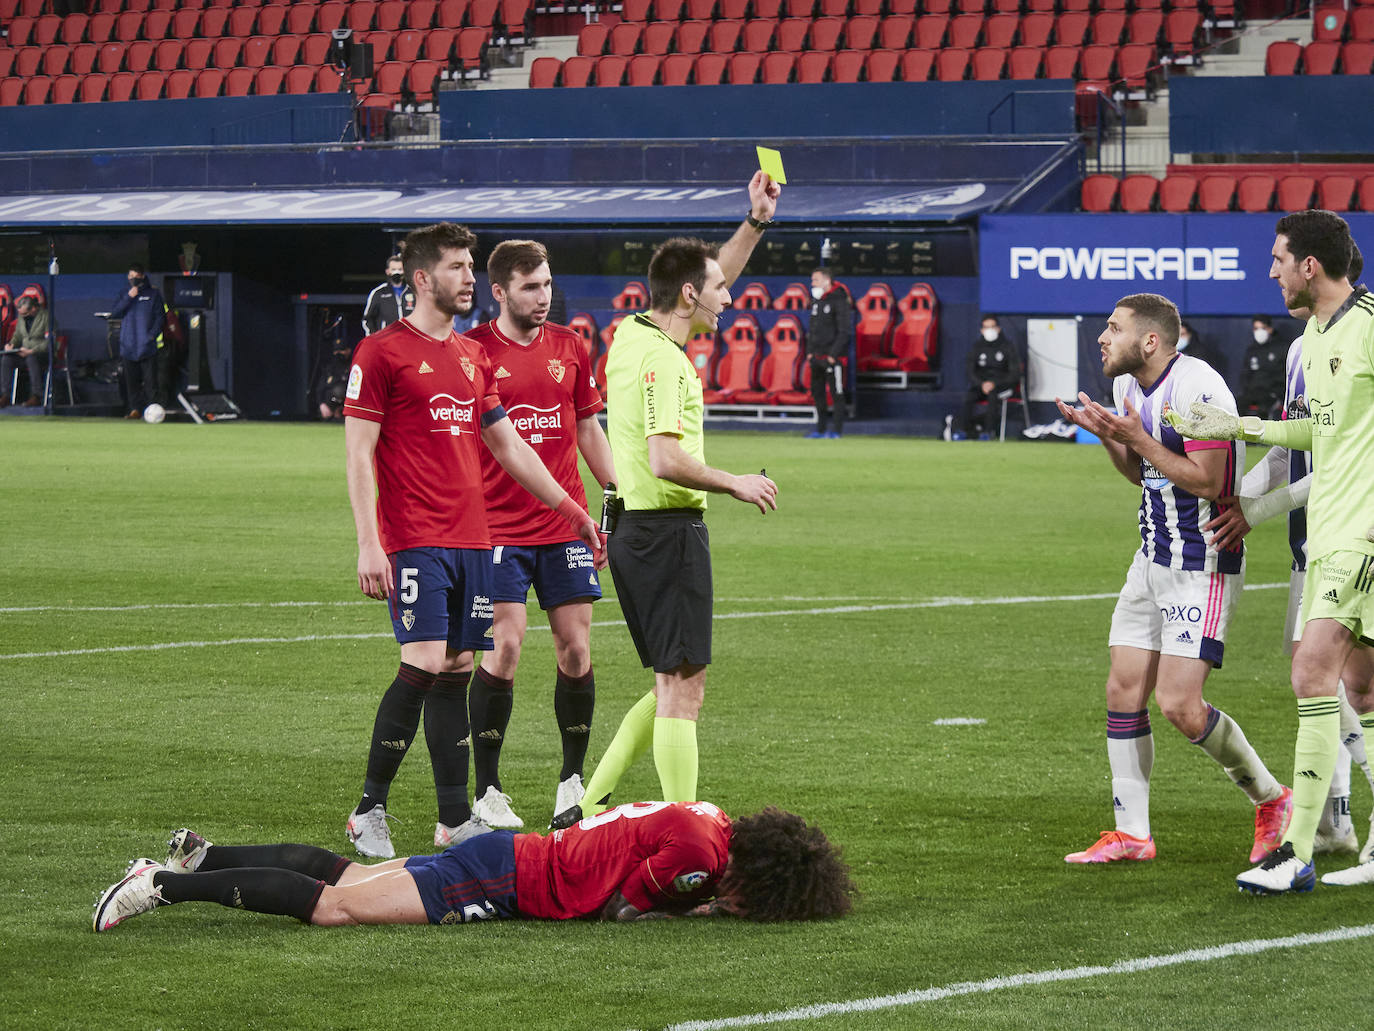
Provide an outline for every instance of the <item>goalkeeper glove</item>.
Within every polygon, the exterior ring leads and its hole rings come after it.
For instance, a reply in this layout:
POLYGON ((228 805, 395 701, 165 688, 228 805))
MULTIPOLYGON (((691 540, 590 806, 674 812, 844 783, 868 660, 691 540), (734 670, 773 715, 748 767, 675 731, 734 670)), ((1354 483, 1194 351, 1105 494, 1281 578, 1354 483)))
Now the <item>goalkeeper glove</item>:
POLYGON ((1192 404, 1189 417, 1171 409, 1165 415, 1165 421, 1180 434, 1192 439, 1213 440, 1231 440, 1242 439, 1256 441, 1261 438, 1261 421, 1258 417, 1250 416, 1242 418, 1208 402, 1198 401, 1192 404))

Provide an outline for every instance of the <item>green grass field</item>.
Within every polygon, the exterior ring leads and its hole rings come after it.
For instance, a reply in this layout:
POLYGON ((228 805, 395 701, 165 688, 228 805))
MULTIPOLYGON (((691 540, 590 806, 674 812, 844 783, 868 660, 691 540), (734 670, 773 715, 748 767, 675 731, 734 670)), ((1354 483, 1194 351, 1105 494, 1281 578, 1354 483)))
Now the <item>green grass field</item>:
MULTIPOLYGON (((347 851, 342 822, 358 797, 374 707, 398 663, 384 607, 357 594, 340 430, 320 425, 149 426, 92 420, 23 419, 0 425, 6 568, 0 660, 3 729, 0 925, 0 1026, 18 1028, 656 1028, 840 1003, 787 1024, 815 1031, 880 1028, 1023 1029, 1117 1026, 1251 1030, 1257 1027, 1369 1028, 1374 938, 1362 937, 1091 973, 1078 969, 1347 927, 1369 932, 1374 891, 1324 888, 1305 898, 1249 899, 1232 882, 1247 865, 1252 809, 1220 771, 1157 714, 1152 820, 1160 858, 1132 868, 1068 868, 1061 860, 1111 826, 1103 696, 1108 618, 1134 547, 1136 494, 1095 447, 850 438, 831 443, 770 434, 713 434, 707 458, 728 469, 767 469, 780 485, 780 511, 767 517, 723 497, 710 510, 717 595, 715 653, 700 730, 702 796, 740 814, 773 802, 807 815, 843 845, 863 894, 852 918, 828 924, 765 927, 722 921, 325 929, 203 905, 164 909, 99 936, 90 932, 91 903, 135 855, 162 856, 169 830, 187 824, 224 843, 297 839, 347 851), (1072 976, 984 983, 1060 969, 1072 976), (967 983, 961 994, 918 993, 967 983)), ((1252 534, 1248 591, 1207 697, 1236 718, 1280 780, 1290 780, 1295 712, 1279 642, 1287 589, 1287 552, 1277 521, 1252 534)), ((529 826, 548 822, 557 772, 550 641, 534 608, 502 770, 506 788, 529 826)), ((647 689, 607 579, 593 640, 599 700, 590 758, 598 757, 625 708, 647 689)), ((435 815, 428 755, 414 749, 391 792, 398 852, 428 851, 435 815)), ((619 801, 657 796, 657 778, 646 760, 621 785, 619 801)), ((1357 770, 1353 808, 1363 837, 1371 796, 1357 770)))

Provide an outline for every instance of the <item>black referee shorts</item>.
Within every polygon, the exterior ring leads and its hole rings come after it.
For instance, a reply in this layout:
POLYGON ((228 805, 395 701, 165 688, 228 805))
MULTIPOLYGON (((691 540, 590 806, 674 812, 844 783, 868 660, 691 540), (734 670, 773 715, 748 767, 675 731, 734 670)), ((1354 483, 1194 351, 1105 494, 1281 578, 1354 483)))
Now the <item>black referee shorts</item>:
POLYGON ((608 543, 609 566, 625 619, 643 665, 667 673, 684 665, 705 665, 710 663, 713 596, 709 538, 701 510, 692 509, 624 511, 608 543))

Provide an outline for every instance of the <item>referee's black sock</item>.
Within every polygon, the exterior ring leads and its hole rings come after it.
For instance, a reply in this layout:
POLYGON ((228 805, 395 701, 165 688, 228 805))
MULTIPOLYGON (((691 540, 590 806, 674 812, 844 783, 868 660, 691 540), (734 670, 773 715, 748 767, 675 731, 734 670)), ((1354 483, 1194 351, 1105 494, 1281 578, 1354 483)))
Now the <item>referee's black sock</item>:
POLYGON ((325 887, 325 882, 291 870, 256 867, 183 874, 160 872, 153 875, 153 883, 159 890, 164 901, 168 904, 195 901, 217 902, 223 906, 267 914, 292 916, 307 924, 325 887))
POLYGON ((513 680, 495 677, 479 667, 475 673, 469 700, 473 747, 475 794, 479 800, 490 786, 500 790, 499 765, 500 753, 513 705, 513 680))
POLYGON ((225 846, 212 845, 207 850, 195 872, 204 872, 255 867, 289 870, 334 885, 347 867, 351 864, 351 860, 329 850, 311 845, 290 843, 271 845, 225 846))
POLYGON ((467 705, 467 691, 470 673, 440 673, 424 707, 425 733, 435 780, 439 822, 453 828, 467 821, 472 814, 468 794, 469 732, 467 705))
POLYGON ((363 814, 378 805, 385 805, 390 786, 417 732, 425 698, 435 682, 436 674, 402 662, 395 679, 384 695, 378 707, 369 752, 363 796, 356 811, 363 814))
POLYGON ((561 669, 557 670, 554 693, 554 709, 562 744, 563 762, 559 778, 562 782, 575 774, 582 775, 595 702, 595 683, 593 670, 590 666, 582 677, 572 677, 561 669))

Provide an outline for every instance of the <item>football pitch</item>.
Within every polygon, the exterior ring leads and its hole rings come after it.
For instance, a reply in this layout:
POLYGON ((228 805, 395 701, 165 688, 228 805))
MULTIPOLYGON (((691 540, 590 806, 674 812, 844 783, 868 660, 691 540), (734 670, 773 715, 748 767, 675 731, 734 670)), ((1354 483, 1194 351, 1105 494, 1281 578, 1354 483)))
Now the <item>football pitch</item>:
MULTIPOLYGON (((1069 868, 1061 859, 1112 826, 1103 698, 1108 620, 1135 546, 1137 494, 1096 446, 858 438, 824 442, 766 433, 708 434, 707 461, 740 472, 765 467, 780 486, 780 510, 768 516, 721 496, 708 512, 715 572, 715 646, 700 729, 700 795, 738 816, 773 803, 805 815, 841 844, 862 893, 851 918, 829 923, 763 926, 724 920, 649 921, 634 926, 523 921, 451 927, 322 928, 203 904, 165 908, 95 936, 90 906, 134 856, 164 857, 169 831, 186 825, 223 844, 300 840, 349 853, 342 826, 359 793, 373 714, 399 660, 384 606, 359 595, 339 427, 316 425, 150 426, 100 420, 13 419, 0 428, 7 587, 0 597, 0 694, 4 705, 0 846, 0 1026, 18 1028, 662 1028, 945 1029, 1370 1027, 1374 1005, 1374 889, 1321 887, 1309 896, 1254 899, 1235 890, 1253 835, 1252 807, 1217 767, 1152 710, 1156 747, 1151 816, 1160 857, 1148 864, 1069 868)), ((1206 697, 1234 716, 1280 781, 1291 781, 1295 711, 1280 643, 1289 568, 1284 527, 1276 520, 1251 534, 1247 591, 1206 697)), ((558 771, 551 639, 534 605, 501 775, 528 830, 547 825, 558 771)), ((598 698, 589 772, 626 708, 648 688, 605 575, 592 641, 598 698)), ((428 753, 416 743, 390 794, 398 854, 430 852, 435 812, 428 753)), ((657 797, 658 780, 647 757, 621 782, 617 802, 657 797)), ((1370 790, 1356 769, 1351 802, 1362 841, 1369 825, 1370 790)), ((1354 861, 1319 859, 1319 873, 1354 861)))

